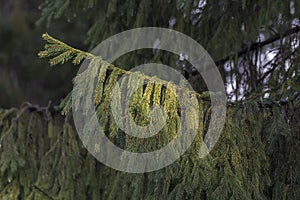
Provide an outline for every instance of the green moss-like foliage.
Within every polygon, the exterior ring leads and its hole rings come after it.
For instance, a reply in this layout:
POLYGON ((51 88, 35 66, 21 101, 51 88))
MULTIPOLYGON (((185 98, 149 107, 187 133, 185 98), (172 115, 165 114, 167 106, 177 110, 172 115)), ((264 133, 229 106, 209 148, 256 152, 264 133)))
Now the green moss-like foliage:
MULTIPOLYGON (((0 110, 0 199, 132 199, 300 199, 300 156, 299 122, 300 110, 299 97, 296 89, 294 95, 287 95, 286 101, 259 101, 255 98, 229 105, 225 127, 218 142, 208 156, 201 158, 200 152, 210 119, 210 105, 205 95, 192 92, 180 86, 138 73, 123 79, 121 85, 126 86, 129 91, 135 91, 130 98, 129 107, 124 109, 122 99, 129 93, 123 92, 115 109, 124 114, 130 114, 135 123, 127 123, 129 129, 138 124, 142 126, 148 125, 150 121, 150 108, 155 104, 163 107, 166 113, 166 121, 160 133, 148 139, 139 139, 126 135, 118 126, 112 115, 111 103, 113 96, 112 90, 122 75, 128 73, 104 61, 100 58, 73 48, 45 34, 44 38, 58 50, 53 51, 52 46, 46 46, 44 51, 38 54, 42 57, 56 57, 50 60, 52 64, 63 63, 71 59, 77 64, 86 57, 90 61, 88 68, 74 79, 75 86, 74 90, 80 95, 87 91, 91 93, 87 99, 96 101, 84 101, 80 98, 74 99, 72 108, 72 94, 68 95, 58 108, 41 108, 25 103, 20 109, 0 110), (171 165, 157 171, 140 174, 133 174, 120 172, 105 166, 95 159, 84 147, 75 130, 70 110, 86 109, 94 102, 99 121, 109 139, 120 147, 135 152, 144 152, 156 150, 170 142, 176 135, 180 122, 182 105, 178 102, 176 94, 189 94, 184 97, 195 98, 198 103, 199 118, 195 117, 195 106, 188 111, 194 120, 185 120, 187 127, 195 128, 194 124, 199 123, 196 137, 187 152, 171 165), (75 87, 79 82, 83 87, 75 87), (69 52, 62 56, 62 52, 69 52)), ((95 151, 99 150, 100 143, 95 143, 95 151)), ((95 140, 96 138, 87 135, 87 140, 95 140)), ((110 156, 110 152, 105 152, 110 156)))
MULTIPOLYGON (((210 154, 202 160, 199 156, 199 148, 202 143, 205 131, 209 113, 209 105, 205 103, 200 103, 201 114, 199 132, 192 145, 182 157, 171 165, 158 171, 141 174, 133 174, 116 171, 103 165, 95 159, 86 151, 78 137, 69 114, 65 118, 51 108, 39 108, 25 103, 20 109, 0 110, 0 178, 0 199, 299 199, 300 162, 299 117, 299 101, 295 100, 280 106, 273 104, 261 104, 254 101, 230 107, 225 127, 220 139, 210 154)), ((165 134, 159 134, 157 143, 141 143, 128 137, 115 128, 115 124, 109 122, 110 118, 103 119, 99 116, 101 122, 108 124, 107 134, 114 143, 134 151, 147 150, 158 147, 171 138, 165 134)), ((163 103, 165 98, 156 96, 155 89, 162 86, 149 83, 149 87, 145 87, 145 91, 152 90, 156 103, 163 103)), ((97 108, 98 113, 106 110, 102 103, 106 101, 104 95, 101 102, 97 108)), ((148 97, 143 94, 142 101, 148 102, 148 97)), ((173 133, 169 126, 166 133, 173 133)), ((105 91, 108 86, 104 86, 103 90, 105 91)))

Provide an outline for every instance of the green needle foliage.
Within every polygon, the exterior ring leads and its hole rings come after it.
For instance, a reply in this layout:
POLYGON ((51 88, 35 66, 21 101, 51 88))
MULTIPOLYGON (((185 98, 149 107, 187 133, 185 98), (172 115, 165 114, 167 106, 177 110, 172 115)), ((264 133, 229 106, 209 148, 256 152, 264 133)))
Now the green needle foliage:
MULTIPOLYGON (((0 199, 161 199, 299 199, 300 162, 299 153, 299 100, 289 102, 282 107, 276 105, 261 107, 257 102, 245 103, 241 108, 229 108, 228 116, 225 128, 220 139, 211 153, 203 159, 199 158, 198 152, 206 129, 202 126, 199 127, 199 133, 190 149, 178 160, 171 165, 158 171, 142 174, 130 174, 116 171, 103 165, 92 157, 85 149, 79 139, 70 118, 61 116, 58 112, 52 112, 47 108, 40 108, 27 104, 18 109, 0 110, 0 136, 1 140, 0 157, 1 180, 0 191, 0 199), (293 115, 282 116, 282 111, 293 111, 293 115)), ((106 132, 113 142, 133 151, 150 150, 168 141, 168 137, 161 133, 156 143, 150 143, 137 142, 130 138, 126 138, 110 125, 106 132)), ((205 124, 206 122, 202 117, 200 124, 205 124)), ((98 107, 100 113, 102 108, 98 107)))
MULTIPOLYGON (((63 64, 71 60, 75 66, 87 61, 88 67, 74 78, 74 91, 81 95, 88 91, 89 95, 86 102, 79 98, 73 99, 71 92, 58 107, 41 108, 27 103, 18 109, 0 110, 0 199, 171 199, 279 199, 300 199, 300 117, 299 35, 300 31, 299 20, 300 3, 295 0, 279 1, 243 0, 239 1, 227 0, 173 0, 124 0, 120 1, 94 0, 45 0, 41 6, 42 16, 39 22, 47 21, 48 25, 55 19, 65 18, 90 25, 86 40, 91 49, 111 35, 136 27, 166 27, 185 33, 201 44, 212 56, 218 66, 226 85, 232 87, 229 97, 241 100, 229 103, 225 127, 218 142, 208 156, 201 158, 200 153, 210 120, 211 106, 207 92, 202 92, 205 87, 198 75, 192 75, 192 67, 184 60, 179 60, 177 56, 165 54, 159 50, 149 55, 140 50, 135 52, 138 56, 124 55, 116 61, 115 66, 99 57, 72 47, 46 34, 42 36, 47 42, 44 50, 38 54, 43 58, 49 58, 50 65, 63 64), (182 108, 177 99, 175 92, 188 94, 197 100, 199 108, 190 111, 192 118, 195 111, 200 113, 199 117, 186 122, 189 127, 193 128, 195 123, 199 123, 195 140, 187 152, 171 165, 158 171, 141 174, 131 174, 117 171, 101 164, 85 149, 75 130, 70 109, 86 111, 90 105, 94 102, 98 119, 109 139, 120 148, 135 152, 149 152, 163 147, 175 137, 179 127, 182 108), (123 109, 124 102, 120 102, 121 106, 114 108, 123 114, 130 113, 134 123, 128 123, 128 129, 133 129, 135 125, 147 126, 151 120, 150 108, 155 105, 161 105, 166 112, 166 121, 160 133, 146 140, 129 136, 120 129, 113 117, 111 102, 114 98, 112 90, 122 75, 133 74, 127 71, 132 67, 150 61, 171 64, 174 68, 187 71, 189 80, 195 84, 199 93, 189 91, 183 86, 138 73, 123 79, 121 84, 128 86, 128 90, 138 89, 131 96, 128 109, 123 109), (144 87, 136 87, 137 83, 143 83, 144 87), (75 86, 81 83, 85 88, 75 86)), ((87 140, 97 140, 87 134, 87 140)), ((121 93, 122 100, 129 93, 121 93)), ((95 151, 99 150, 99 144, 95 143, 95 151)), ((136 163, 133 159, 128 163, 136 163)), ((105 153, 113 157, 110 152, 105 153)), ((169 159, 168 155, 163 159, 169 159)))
MULTIPOLYGON (((72 97, 70 93, 58 108, 40 108, 26 103, 18 109, 0 110, 0 199, 154 199, 296 199, 300 199, 300 153, 299 125, 300 107, 299 94, 296 87, 292 87, 293 92, 288 99, 260 100, 256 97, 230 104, 228 108, 226 124, 222 134, 216 145, 209 155, 204 158, 200 158, 199 154, 210 118, 210 103, 205 95, 193 93, 199 104, 199 122, 198 133, 192 145, 183 156, 171 165, 160 170, 142 174, 132 174, 117 171, 103 165, 95 159, 87 152, 77 134, 69 110, 84 107, 79 100, 74 100, 75 107, 72 108, 72 97), (63 112, 65 116, 58 113, 63 112)), ((137 124, 145 125, 149 123, 149 108, 155 104, 162 105, 167 112, 166 123, 160 133, 151 138, 144 140, 128 136, 118 128, 112 116, 110 105, 112 98, 112 90, 121 75, 127 72, 106 62, 99 57, 73 48, 45 34, 43 38, 49 43, 39 55, 43 57, 50 57, 50 64, 57 64, 72 60, 74 64, 78 64, 85 59, 89 60, 89 67, 73 79, 75 83, 81 82, 85 84, 91 84, 86 79, 94 79, 96 84, 93 88, 96 111, 98 116, 99 122, 105 129, 105 133, 109 139, 120 147, 135 152, 144 152, 156 150, 167 144, 176 134, 180 120, 180 107, 174 92, 183 92, 182 86, 140 74, 131 77, 134 81, 130 82, 129 78, 121 80, 127 83, 129 89, 134 87, 133 82, 143 82, 145 87, 139 87, 131 97, 129 109, 132 117, 137 124), (95 72, 101 72, 105 75, 96 77, 95 72)), ((188 121, 191 125, 196 122, 188 121)))
POLYGON ((90 54, 81 51, 73 48, 58 40, 45 33, 42 36, 43 39, 49 43, 45 45, 45 51, 43 51, 39 52, 38 56, 42 58, 50 57, 54 58, 50 59, 49 63, 51 66, 59 64, 63 64, 68 61, 68 60, 73 59, 73 64, 75 65, 80 64, 81 60, 89 56, 90 54))
MULTIPOLYGON (((229 97, 237 99, 247 98, 254 93, 269 93, 269 98, 284 98, 283 95, 289 93, 288 81, 294 82, 292 77, 299 77, 299 46, 300 26, 299 22, 300 10, 300 2, 296 0, 286 0, 282 1, 266 0, 176 0, 124 0, 120 1, 114 0, 76 0, 72 1, 54 0, 45 0, 41 6, 42 12, 41 22, 53 23, 55 19, 67 19, 74 22, 82 22, 90 26, 87 33, 86 42, 91 49, 109 37, 126 30, 141 27, 161 27, 173 29, 188 35, 204 47, 212 57, 218 66, 226 85, 232 87, 228 93, 229 97)), ((140 50, 123 56, 116 61, 116 65, 128 70, 134 66, 150 62, 159 63, 165 63, 179 70, 185 71, 193 87, 199 92, 206 87, 200 75, 192 76, 193 68, 186 60, 179 60, 178 56, 159 51, 150 53, 140 50)))

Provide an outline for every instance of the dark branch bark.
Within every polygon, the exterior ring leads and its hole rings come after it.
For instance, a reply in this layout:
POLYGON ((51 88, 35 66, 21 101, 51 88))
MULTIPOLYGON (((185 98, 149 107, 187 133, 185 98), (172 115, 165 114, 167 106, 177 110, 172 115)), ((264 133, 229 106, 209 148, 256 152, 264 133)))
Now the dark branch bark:
MULTIPOLYGON (((280 39, 296 33, 300 32, 300 26, 298 26, 296 27, 291 29, 285 32, 284 34, 280 35, 276 35, 261 42, 255 42, 243 48, 237 52, 238 57, 239 57, 251 51, 256 50, 274 42, 280 39)), ((227 56, 219 60, 215 61, 215 63, 217 66, 221 66, 222 65, 226 62, 228 61, 235 56, 236 56, 236 53, 232 53, 227 56)), ((189 73, 184 77, 189 77, 189 75, 190 75, 194 76, 199 74, 200 73, 196 70, 195 70, 191 72, 193 73, 189 73)))
MULTIPOLYGON (((288 36, 292 34, 300 32, 300 26, 298 26, 296 27, 291 29, 285 32, 285 33, 281 35, 277 35, 267 39, 261 42, 255 42, 250 45, 245 47, 238 51, 237 56, 238 54, 238 58, 239 57, 247 53, 247 52, 255 50, 261 48, 266 45, 270 44, 280 39, 281 38, 288 36)), ((232 53, 227 56, 226 57, 216 61, 215 62, 217 66, 224 64, 226 62, 236 55, 236 53, 232 53)))

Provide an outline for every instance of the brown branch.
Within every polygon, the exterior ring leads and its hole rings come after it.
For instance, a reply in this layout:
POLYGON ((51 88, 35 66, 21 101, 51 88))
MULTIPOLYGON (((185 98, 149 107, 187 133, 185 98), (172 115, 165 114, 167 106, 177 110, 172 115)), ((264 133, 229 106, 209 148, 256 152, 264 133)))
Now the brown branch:
MULTIPOLYGON (((249 52, 250 51, 256 50, 274 42, 280 39, 296 33, 300 32, 300 26, 298 26, 296 27, 291 29, 285 32, 284 34, 280 35, 276 35, 261 42, 255 42, 243 48, 236 53, 231 53, 225 57, 219 60, 215 61, 215 63, 217 66, 221 66, 235 56, 238 55, 238 57, 239 57, 249 52)), ((187 78, 188 76, 189 75, 194 76, 199 74, 200 73, 196 70, 189 73, 188 72, 187 78)))
MULTIPOLYGON (((268 62, 263 66, 261 67, 264 68, 269 65, 273 66, 272 67, 269 71, 265 72, 262 77, 257 81, 260 83, 262 81, 277 68, 278 64, 278 63, 275 62, 280 58, 278 58, 279 54, 278 54, 274 57, 276 58, 274 58, 268 62), (274 63, 271 62, 275 61, 274 62, 274 63)), ((294 55, 297 51, 297 49, 293 51, 287 55, 283 58, 281 59, 284 61, 288 59, 290 57, 294 55)))
POLYGON ((276 35, 261 42, 255 42, 243 48, 236 53, 232 53, 225 57, 219 60, 215 61, 216 65, 218 66, 223 64, 229 60, 236 55, 239 57, 247 53, 247 52, 255 50, 261 48, 266 45, 270 44, 284 37, 300 32, 300 26, 295 27, 287 31, 281 35, 276 35))

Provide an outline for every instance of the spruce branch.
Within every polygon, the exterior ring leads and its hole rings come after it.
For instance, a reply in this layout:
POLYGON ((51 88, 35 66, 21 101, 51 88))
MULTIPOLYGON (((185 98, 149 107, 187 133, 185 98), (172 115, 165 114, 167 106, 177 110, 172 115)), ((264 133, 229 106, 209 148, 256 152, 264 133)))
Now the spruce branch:
POLYGON ((300 32, 300 26, 297 26, 293 28, 288 30, 282 34, 278 34, 267 39, 263 41, 258 42, 254 42, 242 48, 237 52, 230 53, 230 54, 223 58, 219 60, 215 61, 216 65, 218 66, 222 65, 226 62, 230 60, 232 58, 237 55, 239 57, 251 51, 259 49, 274 42, 278 41, 278 40, 289 36, 293 34, 296 34, 300 32))
MULTIPOLYGON (((108 66, 109 69, 113 70, 117 70, 122 73, 131 74, 135 72, 133 72, 127 71, 115 66, 112 64, 104 60, 99 56, 74 48, 54 38, 47 33, 44 33, 42 36, 43 39, 49 43, 44 46, 45 50, 39 52, 38 55, 41 58, 51 58, 49 61, 50 65, 53 66, 59 64, 63 64, 68 61, 72 59, 73 59, 72 63, 77 66, 83 59, 87 59, 91 60, 96 59, 100 59, 101 66, 108 66)), ((147 83, 153 81, 157 82, 164 86, 166 86, 170 82, 162 80, 156 77, 152 77, 145 75, 144 76, 147 81, 147 83)), ((195 95, 203 100, 207 101, 211 101, 209 99, 209 94, 208 92, 204 92, 200 94, 194 91, 190 91, 190 94, 195 95)), ((177 90, 186 90, 186 88, 183 88, 177 85, 176 86, 177 90)), ((76 80, 76 77, 73 79, 76 80)))
POLYGON ((38 55, 41 58, 45 58, 52 57, 49 61, 50 65, 53 66, 59 64, 63 64, 68 61, 72 59, 73 59, 73 64, 76 65, 80 64, 81 61, 85 58, 91 58, 95 57, 95 56, 91 54, 72 47, 54 38, 47 33, 44 33, 42 36, 43 39, 49 43, 44 46, 44 50, 39 52, 38 55))
POLYGON ((34 185, 32 185, 33 189, 37 191, 39 194, 44 195, 42 196, 50 200, 54 200, 54 198, 53 198, 48 194, 40 188, 38 186, 34 185))
MULTIPOLYGON (((267 45, 269 45, 283 38, 296 34, 300 32, 300 26, 297 26, 293 28, 288 30, 282 34, 276 34, 276 35, 266 39, 264 41, 254 42, 244 46, 236 52, 232 52, 230 53, 226 56, 220 59, 215 61, 215 64, 219 67, 223 67, 224 64, 228 61, 232 60, 232 58, 237 57, 235 56, 240 57, 252 51, 254 51, 262 48, 267 45)), ((190 75, 195 76, 199 74, 197 71, 193 71, 190 75)), ((284 56, 287 57, 289 56, 284 56)))
MULTIPOLYGON (((133 72, 124 70, 104 60, 99 56, 74 48, 56 39, 49 35, 46 33, 42 35, 43 39, 49 43, 45 45, 45 50, 38 53, 39 57, 44 58, 50 58, 50 65, 62 64, 72 59, 73 64, 76 65, 80 64, 83 59, 93 60, 96 59, 100 61, 101 67, 104 67, 113 71, 114 70, 118 71, 122 74, 131 74, 135 72, 133 72)), ((192 91, 187 91, 190 95, 194 95, 198 98, 206 102, 210 102, 210 96, 213 92, 206 91, 201 94, 191 90, 192 91)), ((159 83, 166 88, 170 82, 162 80, 156 77, 152 77, 145 75, 143 75, 146 84, 153 82, 159 83)), ((69 94, 62 102, 60 106, 63 110, 63 114, 65 114, 70 110, 71 106, 71 94, 69 94)), ((253 97, 246 100, 234 103, 228 103, 229 106, 243 105, 246 102, 251 102, 259 97, 263 97, 265 94, 255 94, 253 97)), ((176 91, 185 90, 187 89, 176 85, 176 91)), ((102 92, 97 87, 98 94, 96 90, 97 97, 102 92)), ((105 76, 100 78, 99 82, 104 82, 105 76)), ((74 81, 79 78, 80 74, 74 78, 74 81)), ((99 99, 95 99, 99 103, 99 99)))

